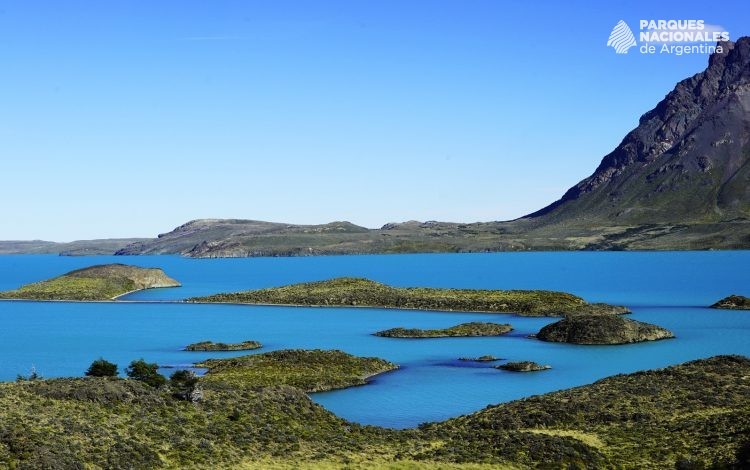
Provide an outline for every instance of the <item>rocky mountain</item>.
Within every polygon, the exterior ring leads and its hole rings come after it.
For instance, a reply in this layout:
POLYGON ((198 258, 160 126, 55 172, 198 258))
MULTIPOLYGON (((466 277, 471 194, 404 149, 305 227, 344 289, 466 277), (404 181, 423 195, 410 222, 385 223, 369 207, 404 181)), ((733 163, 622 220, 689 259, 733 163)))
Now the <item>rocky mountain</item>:
MULTIPOLYGON (((711 56, 706 70, 678 83, 655 108, 642 116, 638 124, 609 155, 605 156, 593 174, 568 190, 561 199, 538 211, 513 221, 480 223, 417 222, 389 223, 378 229, 368 229, 345 221, 318 225, 303 225, 232 219, 207 219, 191 221, 155 239, 142 240, 112 249, 118 254, 180 254, 193 257, 291 256, 329 254, 512 251, 521 250, 582 250, 748 249, 750 243, 750 38, 744 37, 735 42, 720 43, 723 49, 711 56)), ((57 250, 71 254, 86 253, 82 250, 65 251, 62 246, 31 244, 28 250, 57 250)), ((0 252, 11 250, 24 251, 19 242, 0 242, 0 252)))
POLYGON ((708 234, 716 234, 715 245, 721 246, 732 232, 741 232, 733 241, 747 247, 750 243, 748 221, 750 217, 750 38, 744 37, 733 43, 719 43, 723 50, 712 55, 706 70, 680 82, 655 108, 642 116, 637 128, 630 132, 614 150, 606 156, 593 174, 568 190, 561 199, 525 218, 540 226, 629 226, 634 228, 657 225, 666 233, 675 228, 679 231, 702 229, 708 234))

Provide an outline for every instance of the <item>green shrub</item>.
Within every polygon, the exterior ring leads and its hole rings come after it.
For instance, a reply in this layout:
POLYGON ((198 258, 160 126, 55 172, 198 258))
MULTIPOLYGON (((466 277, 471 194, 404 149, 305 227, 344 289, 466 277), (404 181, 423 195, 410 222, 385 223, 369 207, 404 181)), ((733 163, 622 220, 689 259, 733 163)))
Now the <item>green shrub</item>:
POLYGON ((95 377, 114 377, 118 375, 118 367, 117 365, 102 358, 99 358, 91 363, 91 364, 85 373, 86 376, 95 377))
POLYGON ((169 381, 170 387, 174 396, 182 400, 194 402, 199 400, 202 396, 202 395, 198 387, 198 378, 193 371, 185 370, 178 370, 171 375, 169 381))
POLYGON ((141 381, 156 388, 163 386, 166 382, 166 378, 162 375, 158 373, 158 364, 154 363, 148 363, 143 359, 142 359, 132 361, 126 370, 127 376, 132 379, 141 381))

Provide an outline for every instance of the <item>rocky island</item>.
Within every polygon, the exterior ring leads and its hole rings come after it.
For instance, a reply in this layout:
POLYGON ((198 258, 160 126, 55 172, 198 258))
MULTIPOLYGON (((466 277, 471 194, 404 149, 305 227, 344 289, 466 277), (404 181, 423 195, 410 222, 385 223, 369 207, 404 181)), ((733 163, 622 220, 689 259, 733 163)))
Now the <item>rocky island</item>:
POLYGON ((541 365, 535 362, 529 361, 519 361, 517 362, 509 362, 505 364, 494 366, 494 368, 514 372, 529 372, 547 370, 552 368, 548 365, 541 365))
POLYGON ((482 355, 484 356, 474 357, 462 357, 458 359, 459 361, 476 362, 493 362, 501 360, 501 358, 496 357, 492 355, 482 355))
POLYGON ((674 337, 672 332, 656 325, 615 316, 587 315, 569 317, 546 326, 537 333, 536 338, 545 341, 592 345, 611 345, 632 343, 665 339, 674 337))
POLYGON ((450 311, 464 311, 498 313, 514 313, 524 316, 559 316, 579 314, 619 314, 630 313, 627 308, 602 304, 592 304, 577 296, 567 293, 542 290, 489 290, 467 289, 423 288, 418 287, 404 288, 393 287, 367 279, 343 277, 324 281, 294 284, 286 286, 232 293, 227 293, 187 299, 188 302, 286 305, 307 306, 325 306, 366 307, 450 311))
POLYGON ((106 264, 75 270, 54 278, 26 285, 12 291, 0 292, 0 299, 51 300, 80 301, 108 301, 135 291, 154 288, 179 287, 181 284, 168 276, 160 268, 145 268, 121 264, 106 264))
POLYGON ((748 310, 750 310, 750 298, 738 295, 732 295, 721 300, 710 306, 710 308, 719 309, 748 310))
POLYGON ((376 332, 375 336, 394 338, 430 338, 453 337, 468 337, 491 336, 498 336, 506 334, 514 328, 509 324, 502 324, 483 322, 469 322, 442 329, 429 329, 407 328, 398 327, 376 332))
POLYGON ((208 341, 203 341, 190 344, 185 347, 185 351, 234 351, 253 350, 261 348, 262 344, 256 341, 249 340, 238 343, 228 343, 208 341))

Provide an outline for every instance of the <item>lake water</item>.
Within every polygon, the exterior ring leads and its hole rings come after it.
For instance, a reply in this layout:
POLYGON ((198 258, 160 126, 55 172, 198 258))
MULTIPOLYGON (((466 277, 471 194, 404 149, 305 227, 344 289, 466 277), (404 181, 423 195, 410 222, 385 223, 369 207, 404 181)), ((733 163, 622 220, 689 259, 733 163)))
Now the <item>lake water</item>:
POLYGON ((750 251, 715 252, 606 252, 390 255, 196 260, 172 256, 111 257, 0 256, 0 291, 95 264, 114 262, 161 268, 184 284, 182 288, 150 290, 129 295, 125 300, 176 300, 191 296, 264 287, 343 276, 361 276, 398 286, 421 286, 512 289, 550 289, 567 291, 591 300, 627 305, 634 311, 632 318, 661 325, 673 331, 678 339, 624 346, 582 346, 546 343, 525 337, 556 319, 522 317, 506 314, 451 313, 339 308, 308 308, 150 303, 92 303, 0 302, 0 380, 13 380, 17 374, 27 374, 32 366, 44 377, 80 376, 92 360, 102 356, 123 366, 139 357, 167 366, 184 366, 209 357, 225 357, 244 353, 193 353, 180 350, 188 343, 206 339, 229 342, 253 339, 264 343, 263 351, 285 348, 311 348, 340 349, 356 355, 381 357, 400 364, 400 370, 376 377, 369 385, 311 395, 314 400, 342 417, 362 423, 401 428, 472 412, 491 404, 589 383, 610 375, 654 368, 719 354, 750 354, 750 312, 709 310, 703 307, 731 293, 750 295, 750 251), (492 321, 512 324, 515 329, 510 335, 495 338, 399 339, 373 337, 372 332, 393 327, 441 328, 468 321, 492 321), (512 360, 531 360, 554 367, 550 371, 522 374, 495 370, 491 364, 461 363, 456 358, 488 354, 512 360))

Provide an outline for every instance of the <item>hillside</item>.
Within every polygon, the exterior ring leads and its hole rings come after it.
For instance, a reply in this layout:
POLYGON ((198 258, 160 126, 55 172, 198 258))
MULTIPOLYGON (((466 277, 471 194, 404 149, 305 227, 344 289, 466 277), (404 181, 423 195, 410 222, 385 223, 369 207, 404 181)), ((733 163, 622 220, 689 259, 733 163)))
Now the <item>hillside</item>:
POLYGON ((335 351, 280 351, 273 353, 210 362, 211 372, 198 382, 202 397, 194 403, 176 398, 168 388, 157 389, 136 380, 112 378, 80 378, 7 382, 0 384, 0 467, 17 468, 411 468, 709 468, 746 468, 750 454, 750 359, 734 356, 721 356, 657 370, 611 377, 589 385, 515 401, 442 422, 423 425, 418 429, 399 431, 347 422, 311 401, 304 391, 360 384, 369 375, 394 368, 388 362, 373 358, 359 358, 335 351), (309 369, 324 369, 327 374, 311 376, 309 369))
POLYGON ((143 242, 150 240, 143 238, 124 238, 122 239, 111 239, 83 240, 64 243, 37 240, 29 241, 0 241, 0 255, 15 254, 58 254, 75 256, 76 255, 108 255, 134 243, 143 242))
MULTIPOLYGON (((689 237, 703 231, 704 244, 718 247, 735 244, 750 245, 750 70, 750 38, 744 37, 733 43, 724 43, 724 52, 711 55, 707 70, 681 82, 652 110, 642 116, 638 125, 610 154, 606 155, 594 173, 567 191, 560 200, 526 217, 545 230, 570 230, 577 227, 631 226, 633 231, 657 230, 665 234, 663 242, 678 237, 689 237)), ((649 247, 654 241, 645 240, 635 246, 649 247)))

